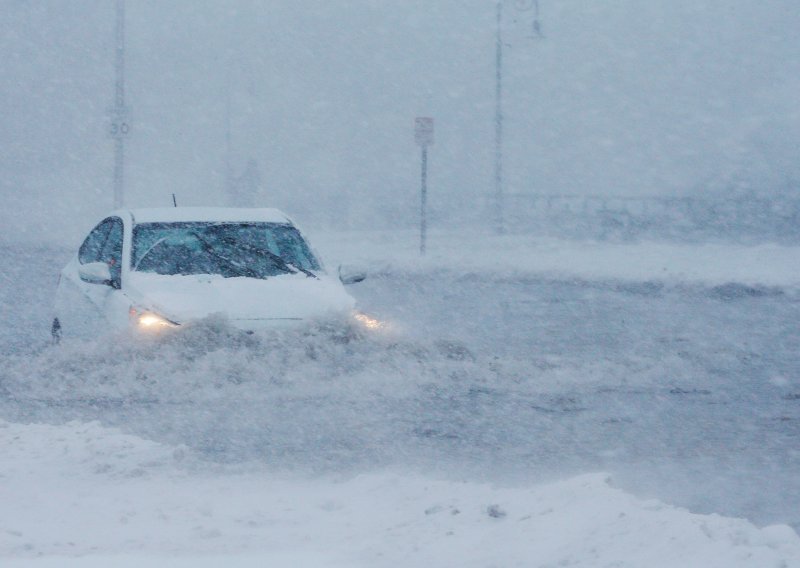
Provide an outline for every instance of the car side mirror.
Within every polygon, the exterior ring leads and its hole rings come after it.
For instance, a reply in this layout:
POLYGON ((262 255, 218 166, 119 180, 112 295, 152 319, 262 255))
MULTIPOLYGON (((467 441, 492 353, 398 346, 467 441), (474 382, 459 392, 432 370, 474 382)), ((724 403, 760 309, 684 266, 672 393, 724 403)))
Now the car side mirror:
POLYGON ((359 268, 351 266, 341 266, 340 264, 338 271, 340 281, 345 285, 357 283, 366 279, 367 275, 365 271, 359 268))
POLYGON ((101 262, 94 262, 81 265, 78 270, 80 279, 88 283, 106 285, 112 286, 112 277, 110 268, 108 264, 101 262))

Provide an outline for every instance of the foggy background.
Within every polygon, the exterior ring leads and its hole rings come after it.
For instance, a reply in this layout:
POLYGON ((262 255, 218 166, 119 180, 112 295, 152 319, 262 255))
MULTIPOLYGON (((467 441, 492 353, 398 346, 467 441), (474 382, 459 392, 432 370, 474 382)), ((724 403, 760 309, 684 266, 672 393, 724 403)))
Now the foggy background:
MULTIPOLYGON (((75 341, 53 300, 65 264, 93 224, 113 210, 114 141, 110 135, 114 96, 115 0, 0 0, 0 443, 8 447, 0 510, 0 559, 12 555, 191 552, 260 549, 282 524, 300 532, 304 551, 318 517, 348 531, 365 494, 372 512, 357 520, 397 543, 396 527, 421 527, 427 544, 446 531, 425 529, 424 519, 478 519, 475 539, 498 566, 525 511, 509 496, 508 518, 487 520, 493 492, 455 515, 429 507, 430 488, 395 522, 392 491, 363 490, 355 501, 333 489, 340 506, 326 507, 313 490, 343 476, 386 470, 466 482, 517 485, 527 500, 530 485, 597 471, 611 476, 617 497, 659 498, 681 531, 631 514, 623 525, 637 546, 615 534, 611 543, 624 559, 636 557, 655 532, 678 535, 671 548, 691 552, 701 532, 717 558, 723 541, 740 557, 791 542, 800 558, 800 542, 780 526, 753 538, 730 515, 763 526, 785 523, 800 531, 800 185, 800 3, 796 0, 539 0, 542 38, 533 37, 533 11, 517 11, 520 0, 504 0, 504 175, 506 236, 492 235, 495 143, 495 2, 491 0, 382 1, 126 0, 126 99, 132 131, 125 141, 125 202, 130 207, 181 206, 230 204, 230 179, 251 188, 251 205, 280 207, 296 219, 333 268, 341 262, 369 272, 365 282, 348 289, 360 310, 386 325, 361 335, 315 318, 292 329, 244 335, 224 313, 192 320, 171 336, 119 335, 98 322, 96 341, 75 341), (436 144, 429 149, 430 254, 420 262, 416 228, 419 218, 420 150, 414 143, 414 117, 434 117, 436 144), (241 476, 252 463, 260 487, 271 488, 276 474, 298 480, 298 489, 266 507, 241 476), (317 506, 297 523, 283 515, 294 497, 317 506), (151 442, 163 444, 183 470, 146 456, 151 442), (68 332, 53 346, 51 331, 68 332), (723 515, 701 520, 686 512, 723 515)), ((597 565, 598 511, 620 511, 585 495, 613 491, 578 480, 564 490, 566 518, 581 531, 561 564, 579 562, 583 550, 597 565)), ((151 307, 147 289, 126 282, 121 292, 83 290, 103 310, 151 307)), ((344 532, 334 548, 371 546, 356 533, 344 532)), ((445 566, 468 549, 453 544, 445 566)), ((424 550, 415 535, 402 550, 424 550)))
MULTIPOLYGON (((126 6, 126 102, 131 110, 132 132, 126 142, 126 206, 170 206, 173 191, 181 205, 225 205, 226 107, 230 108, 232 167, 236 177, 255 167, 261 188, 255 204, 282 208, 303 224, 341 229, 410 228, 417 222, 419 153, 413 138, 413 118, 423 114, 436 119, 436 144, 430 150, 429 190, 434 226, 474 226, 489 218, 487 197, 493 192, 495 3, 487 0, 385 1, 220 2, 132 0, 126 6)), ((795 1, 662 0, 601 2, 541 0, 542 39, 530 38, 532 15, 506 3, 504 30, 505 192, 526 195, 703 196, 735 195, 792 196, 800 189, 798 142, 800 138, 800 10, 795 1)), ((113 94, 115 3, 102 0, 1 0, 0 5, 0 148, 0 241, 55 241, 77 245, 92 223, 112 209, 113 142, 108 133, 113 94)))

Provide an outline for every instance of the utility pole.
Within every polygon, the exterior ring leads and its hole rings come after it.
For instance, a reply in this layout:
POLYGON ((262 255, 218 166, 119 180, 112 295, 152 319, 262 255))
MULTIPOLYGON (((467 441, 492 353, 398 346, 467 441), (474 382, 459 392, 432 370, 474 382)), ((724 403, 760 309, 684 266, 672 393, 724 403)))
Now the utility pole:
POLYGON ((420 254, 424 255, 426 251, 427 233, 427 146, 423 146, 421 152, 421 201, 420 240, 420 254))
POLYGON ((420 255, 426 254, 427 234, 427 183, 428 147, 434 143, 434 120, 430 117, 417 117, 415 120, 415 141, 417 145, 421 147, 421 179, 420 202, 420 255))
MULTIPOLYGON (((496 2, 496 43, 495 66, 495 159, 493 207, 494 211, 494 228, 496 235, 505 233, 503 173, 503 128, 504 124, 503 103, 503 39, 502 34, 503 0, 496 2)), ((518 11, 526 11, 535 8, 530 38, 542 38, 541 28, 539 20, 539 7, 538 0, 516 0, 515 7, 518 11)))
POLYGON ((225 87, 225 168, 224 190, 226 203, 230 206, 234 205, 234 175, 232 161, 232 141, 231 108, 232 104, 231 99, 231 83, 229 75, 225 87))
POLYGON ((111 111, 111 122, 110 133, 115 145, 113 190, 114 208, 118 208, 124 206, 124 141, 130 130, 128 119, 128 110, 125 104, 125 75, 124 71, 125 57, 125 0, 117 0, 116 7, 115 61, 115 96, 114 105, 111 111))
POLYGON ((496 66, 495 96, 496 100, 495 111, 495 170, 494 180, 495 184, 494 201, 494 216, 495 232, 502 235, 505 229, 503 211, 503 173, 502 169, 503 151, 503 123, 502 100, 502 65, 503 61, 502 24, 502 2, 498 2, 496 6, 496 56, 495 60, 496 66))

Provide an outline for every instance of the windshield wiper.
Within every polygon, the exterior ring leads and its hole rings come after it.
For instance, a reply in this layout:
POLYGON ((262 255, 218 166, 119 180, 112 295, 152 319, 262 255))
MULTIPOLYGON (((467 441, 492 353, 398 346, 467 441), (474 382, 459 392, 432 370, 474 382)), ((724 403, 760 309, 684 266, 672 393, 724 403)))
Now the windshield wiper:
POLYGON ((280 256, 266 249, 247 244, 237 242, 233 239, 222 237, 221 240, 227 244, 233 245, 249 252, 253 252, 265 256, 274 262, 278 269, 282 270, 288 273, 293 273, 302 272, 308 277, 319 279, 319 277, 311 271, 287 261, 280 256))
POLYGON ((319 278, 316 274, 309 270, 284 260, 284 261, 287 265, 288 266, 294 268, 299 271, 303 272, 308 277, 319 279, 319 278))
POLYGON ((255 271, 237 262, 217 253, 211 245, 203 238, 195 232, 188 233, 195 237, 201 244, 204 250, 210 255, 222 261, 237 272, 239 276, 250 277, 259 277, 255 271))

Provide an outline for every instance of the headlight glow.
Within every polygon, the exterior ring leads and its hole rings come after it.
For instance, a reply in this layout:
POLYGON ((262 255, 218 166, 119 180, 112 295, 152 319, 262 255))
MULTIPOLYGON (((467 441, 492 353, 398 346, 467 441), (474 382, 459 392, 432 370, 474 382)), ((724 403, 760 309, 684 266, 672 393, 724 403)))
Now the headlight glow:
POLYGON ((366 328, 370 330, 377 330, 385 328, 385 323, 372 317, 362 313, 356 312, 353 317, 357 321, 366 328))
POLYGON ((131 306, 129 313, 132 321, 138 329, 154 330, 163 328, 174 327, 178 325, 164 317, 150 311, 139 310, 131 306))

